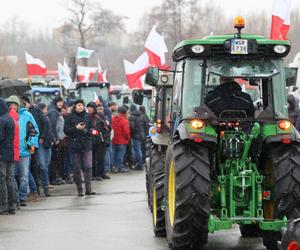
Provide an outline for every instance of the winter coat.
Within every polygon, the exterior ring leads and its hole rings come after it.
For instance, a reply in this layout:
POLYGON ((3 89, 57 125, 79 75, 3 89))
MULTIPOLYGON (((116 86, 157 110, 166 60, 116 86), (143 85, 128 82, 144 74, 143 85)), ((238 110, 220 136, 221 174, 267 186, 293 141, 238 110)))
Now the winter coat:
POLYGON ((242 90, 239 84, 235 82, 227 82, 219 85, 211 92, 208 95, 205 99, 205 104, 215 113, 218 118, 222 111, 227 110, 240 110, 245 111, 248 117, 254 117, 255 108, 254 107, 253 102, 250 95, 242 91, 242 90))
POLYGON ((115 144, 128 144, 130 139, 130 133, 129 124, 128 120, 125 115, 119 114, 118 116, 114 116, 112 119, 112 128, 114 132, 114 136, 112 140, 112 143, 115 144))
POLYGON ((289 118, 293 125, 296 125, 296 122, 299 111, 299 107, 296 105, 299 105, 294 95, 290 94, 287 97, 287 101, 289 104, 288 112, 289 118))
POLYGON ((57 120, 56 127, 57 135, 57 139, 59 140, 63 140, 65 138, 64 127, 64 123, 65 121, 63 116, 61 115, 60 115, 57 120))
POLYGON ((38 143, 39 135, 39 131, 38 126, 34 118, 30 112, 28 112, 26 108, 20 108, 19 111, 19 117, 20 137, 20 156, 23 157, 29 156, 31 155, 30 148, 34 147, 38 148, 39 144, 38 143))
POLYGON ((65 120, 64 128, 64 132, 69 138, 69 150, 72 152, 81 152, 93 150, 92 149, 91 127, 92 128, 91 120, 88 114, 84 111, 82 113, 78 113, 74 110, 69 114, 65 120), (83 130, 77 130, 76 125, 80 123, 85 123, 86 125, 85 129, 83 130))
POLYGON ((39 137, 45 139, 48 133, 49 127, 47 127, 47 122, 46 117, 42 111, 38 106, 32 105, 29 109, 28 111, 32 114, 38 126, 39 130, 39 137))
POLYGON ((105 117, 103 114, 99 113, 96 111, 97 107, 95 103, 89 103, 88 105, 92 106, 94 108, 95 112, 91 114, 89 114, 91 119, 92 127, 92 144, 94 145, 103 143, 107 142, 107 135, 109 131, 109 129, 107 125, 105 117))
POLYGON ((44 141, 43 146, 47 149, 52 147, 54 140, 55 137, 53 133, 52 132, 52 131, 49 118, 47 117, 49 116, 45 116, 45 120, 44 127, 45 128, 44 137, 40 137, 42 136, 39 137, 44 139, 44 141))
POLYGON ((57 103, 59 99, 60 98, 54 98, 52 102, 48 105, 48 109, 49 111, 47 115, 49 118, 52 132, 54 135, 54 139, 57 140, 58 140, 58 136, 57 132, 58 132, 56 128, 57 128, 57 121, 60 115, 60 112, 61 110, 57 108, 57 103))
POLYGON ((141 140, 141 141, 145 140, 145 131, 144 129, 146 125, 146 123, 144 115, 140 111, 136 110, 130 114, 129 122, 130 126, 130 134, 132 139, 134 139, 141 140))
POLYGON ((19 161, 20 157, 20 135, 19 120, 19 116, 16 110, 15 109, 11 108, 9 112, 10 117, 13 119, 15 127, 14 134, 14 140, 13 144, 14 152, 14 161, 19 161))
POLYGON ((0 160, 2 161, 9 162, 13 162, 14 160, 14 134, 15 128, 14 121, 10 116, 8 112, 8 107, 5 101, 1 98, 0 99, 0 160))
POLYGON ((39 132, 39 138, 43 139, 44 141, 43 146, 46 148, 50 148, 54 140, 54 135, 51 129, 50 122, 49 118, 46 116, 38 106, 31 106, 28 111, 32 114, 38 126, 39 132))

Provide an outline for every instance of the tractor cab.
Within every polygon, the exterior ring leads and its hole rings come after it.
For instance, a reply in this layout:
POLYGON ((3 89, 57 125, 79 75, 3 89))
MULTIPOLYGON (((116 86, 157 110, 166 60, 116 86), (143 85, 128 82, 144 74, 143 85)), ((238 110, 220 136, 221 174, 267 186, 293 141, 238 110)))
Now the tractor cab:
MULTIPOLYGON (((241 34, 246 21, 238 16, 233 23, 238 32, 232 35, 220 35, 208 36, 198 40, 185 40, 176 45, 173 51, 173 60, 176 64, 174 75, 172 103, 172 131, 166 157, 164 182, 165 196, 163 201, 156 200, 157 212, 165 212, 165 228, 169 244, 174 248, 193 249, 203 249, 207 241, 207 233, 232 228, 233 224, 239 224, 242 236, 261 235, 266 249, 273 249, 281 239, 280 231, 287 226, 287 220, 298 217, 300 198, 300 162, 291 160, 300 156, 299 134, 288 119, 287 98, 287 87, 295 84, 293 78, 287 79, 283 60, 292 48, 288 40, 271 40, 258 35, 241 34)), ((146 75, 146 83, 156 87, 159 77, 158 69, 151 68, 146 75)))
POLYGON ((115 102, 118 106, 126 105, 130 105, 132 102, 131 98, 131 94, 129 88, 125 84, 123 85, 114 85, 110 86, 109 94, 110 98, 110 102, 111 101, 115 102))
POLYGON ((153 107, 152 104, 152 87, 147 87, 143 89, 133 89, 131 94, 133 102, 139 106, 144 106, 145 108, 146 113, 149 119, 153 119, 151 118, 153 117, 151 108, 153 107))

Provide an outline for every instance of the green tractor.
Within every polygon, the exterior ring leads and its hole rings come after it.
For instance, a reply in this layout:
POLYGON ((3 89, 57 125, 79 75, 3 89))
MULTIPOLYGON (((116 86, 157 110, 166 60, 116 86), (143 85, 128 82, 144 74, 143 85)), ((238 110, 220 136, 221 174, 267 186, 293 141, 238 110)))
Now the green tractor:
MULTIPOLYGON (((262 236, 265 247, 269 250, 278 249, 278 242, 282 239, 281 230, 286 227, 288 220, 300 217, 300 153, 299 134, 288 119, 286 92, 286 82, 283 58, 287 56, 290 50, 290 42, 270 40, 261 36, 240 34, 245 22, 242 18, 236 18, 235 25, 238 31, 235 35, 208 36, 200 40, 186 40, 179 43, 173 51, 173 59, 176 64, 173 87, 172 106, 172 121, 171 136, 167 150, 164 171, 164 182, 155 183, 157 191, 160 184, 164 190, 163 202, 159 201, 158 194, 153 204, 153 211, 164 211, 166 233, 169 247, 173 249, 204 249, 208 239, 208 234, 221 230, 231 229, 235 223, 239 225, 242 236, 262 236), (242 92, 255 92, 258 96, 253 103, 253 116, 249 116, 243 109, 242 105, 237 104, 231 108, 218 113, 211 111, 216 107, 207 105, 206 99, 225 77, 240 84, 242 92)), ((159 70, 151 67, 147 72, 146 83, 155 86, 159 78, 159 70)), ((228 100, 235 100, 242 97, 231 95, 228 100)))

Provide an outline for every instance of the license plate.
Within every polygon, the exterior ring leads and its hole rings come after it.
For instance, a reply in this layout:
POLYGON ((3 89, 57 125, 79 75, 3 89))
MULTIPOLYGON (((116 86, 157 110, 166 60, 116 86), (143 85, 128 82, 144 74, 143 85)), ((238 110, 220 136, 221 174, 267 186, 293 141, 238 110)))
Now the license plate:
POLYGON ((235 39, 231 40, 231 54, 248 54, 248 40, 240 39, 235 39))

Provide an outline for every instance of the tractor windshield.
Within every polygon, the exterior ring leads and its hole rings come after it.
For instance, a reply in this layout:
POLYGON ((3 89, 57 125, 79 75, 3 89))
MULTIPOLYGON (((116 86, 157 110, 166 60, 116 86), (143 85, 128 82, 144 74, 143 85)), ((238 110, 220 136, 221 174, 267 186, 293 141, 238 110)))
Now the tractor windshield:
POLYGON ((96 87, 83 87, 79 88, 79 94, 80 98, 84 100, 86 104, 87 103, 88 103, 95 100, 95 98, 96 94, 99 98, 100 95, 104 100, 108 100, 108 88, 106 87, 102 88, 98 87, 94 86, 96 87))
POLYGON ((190 117, 194 115, 195 108, 201 105, 207 96, 219 86, 223 77, 239 84, 242 91, 246 93, 251 97, 255 110, 255 117, 258 117, 268 106, 271 111, 274 118, 283 118, 287 117, 285 89, 285 79, 283 62, 279 59, 273 60, 267 58, 259 59, 233 59, 217 59, 201 60, 189 59, 185 61, 184 68, 182 95, 182 111, 183 117, 190 117))

